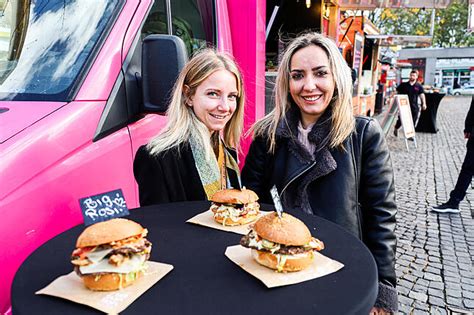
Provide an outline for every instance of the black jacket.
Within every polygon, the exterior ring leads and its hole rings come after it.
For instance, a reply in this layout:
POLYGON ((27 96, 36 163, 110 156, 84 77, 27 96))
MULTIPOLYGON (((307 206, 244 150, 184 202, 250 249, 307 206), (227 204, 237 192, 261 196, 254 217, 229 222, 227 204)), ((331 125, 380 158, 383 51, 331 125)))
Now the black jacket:
MULTIPOLYGON (((186 143, 168 150, 157 155, 151 155, 144 144, 138 150, 133 164, 134 175, 139 187, 139 198, 141 206, 171 202, 186 201, 207 200, 205 192, 196 167, 190 145, 186 143)), ((235 187, 239 187, 236 173, 228 167, 227 171, 231 184, 235 187)), ((230 149, 226 148, 234 157, 237 160, 235 151, 230 149)))
POLYGON ((283 200, 296 200, 301 193, 301 182, 306 182, 306 192, 311 212, 338 224, 363 241, 373 254, 378 267, 379 280, 382 284, 379 288, 379 297, 376 305, 395 312, 397 308, 396 286, 395 261, 396 237, 394 233, 396 212, 394 180, 389 153, 382 130, 373 119, 358 117, 356 121, 356 131, 343 143, 344 149, 330 149, 328 158, 321 158, 318 163, 300 158, 305 154, 294 154, 305 149, 290 135, 277 132, 277 146, 274 154, 268 153, 268 141, 263 138, 256 138, 251 145, 242 173, 242 184, 255 191, 263 202, 272 203, 269 190, 275 183, 283 200), (318 170, 322 164, 329 164, 322 170, 318 170))

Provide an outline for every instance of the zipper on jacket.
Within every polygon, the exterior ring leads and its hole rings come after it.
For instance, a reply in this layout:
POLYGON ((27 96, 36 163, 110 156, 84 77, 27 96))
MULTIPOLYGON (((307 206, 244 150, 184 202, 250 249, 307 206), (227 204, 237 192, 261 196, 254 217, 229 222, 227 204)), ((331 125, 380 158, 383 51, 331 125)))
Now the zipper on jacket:
POLYGON ((298 178, 305 173, 316 164, 316 161, 314 161, 314 162, 296 176, 291 179, 284 187, 280 193, 280 195, 281 198, 284 192, 292 182, 293 182, 298 178))

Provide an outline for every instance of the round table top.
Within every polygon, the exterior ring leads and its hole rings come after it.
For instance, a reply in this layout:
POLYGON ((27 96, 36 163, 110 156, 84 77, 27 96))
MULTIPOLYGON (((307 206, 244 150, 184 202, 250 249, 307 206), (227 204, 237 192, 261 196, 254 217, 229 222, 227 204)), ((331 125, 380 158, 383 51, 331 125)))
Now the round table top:
MULTIPOLYGON (((291 314, 368 314, 376 299, 378 287, 375 261, 363 243, 337 225, 316 216, 301 214, 295 215, 306 223, 313 235, 323 241, 326 247, 321 253, 344 264, 341 270, 319 278, 297 284, 269 289, 261 282, 232 262, 224 254, 226 247, 238 244, 242 235, 217 230, 184 222, 195 215, 208 210, 210 203, 206 201, 165 204, 132 209, 128 218, 142 224, 149 232, 147 237, 153 244, 150 260, 174 265, 174 269, 124 310, 123 314, 291 314)), ((78 236, 85 228, 81 224, 61 234, 46 243, 29 256, 16 273, 12 287, 12 309, 14 314, 31 314, 42 310, 48 314, 98 314, 97 310, 59 298, 43 295, 35 295, 36 291, 43 288, 60 276, 71 272, 70 256, 78 236)), ((263 210, 270 210, 269 206, 262 205, 263 210)))

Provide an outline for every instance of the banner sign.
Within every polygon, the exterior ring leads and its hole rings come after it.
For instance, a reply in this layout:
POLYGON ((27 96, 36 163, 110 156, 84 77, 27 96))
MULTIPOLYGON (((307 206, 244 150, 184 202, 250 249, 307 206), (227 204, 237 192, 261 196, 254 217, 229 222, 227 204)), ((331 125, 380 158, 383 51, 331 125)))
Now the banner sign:
POLYGON ((121 189, 118 189, 113 191, 107 192, 92 196, 80 199, 79 201, 84 220, 84 224, 87 226, 99 222, 105 221, 110 219, 130 215, 121 189))

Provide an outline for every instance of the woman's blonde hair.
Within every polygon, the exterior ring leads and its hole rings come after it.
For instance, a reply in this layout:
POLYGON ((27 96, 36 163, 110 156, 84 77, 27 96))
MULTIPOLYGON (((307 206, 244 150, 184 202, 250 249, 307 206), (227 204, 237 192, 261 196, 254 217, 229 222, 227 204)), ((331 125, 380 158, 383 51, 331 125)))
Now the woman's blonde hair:
POLYGON ((191 136, 197 140, 202 145, 207 157, 210 157, 213 151, 210 132, 206 126, 198 119, 194 113, 193 108, 186 104, 189 98, 193 96, 198 86, 216 71, 224 69, 235 75, 238 93, 237 102, 237 106, 231 118, 224 128, 223 133, 223 139, 226 144, 238 150, 243 126, 244 98, 245 98, 241 73, 233 57, 225 53, 217 52, 211 48, 207 48, 197 52, 193 57, 185 66, 181 72, 174 86, 171 100, 167 112, 168 120, 164 130, 150 141, 147 146, 151 154, 156 154, 177 146, 189 140, 191 136))
POLYGON ((300 49, 313 45, 322 48, 326 53, 328 57, 330 65, 330 69, 335 82, 335 91, 330 105, 332 108, 332 127, 329 136, 329 147, 332 148, 340 146, 346 138, 350 135, 354 128, 355 122, 352 106, 352 82, 351 71, 334 42, 322 35, 317 33, 306 33, 292 40, 286 49, 282 57, 278 70, 274 91, 275 106, 273 110, 253 126, 254 136, 268 136, 270 143, 270 151, 274 153, 275 147, 277 126, 284 118, 292 106, 296 106, 293 101, 289 91, 290 69, 292 56, 300 49))

